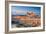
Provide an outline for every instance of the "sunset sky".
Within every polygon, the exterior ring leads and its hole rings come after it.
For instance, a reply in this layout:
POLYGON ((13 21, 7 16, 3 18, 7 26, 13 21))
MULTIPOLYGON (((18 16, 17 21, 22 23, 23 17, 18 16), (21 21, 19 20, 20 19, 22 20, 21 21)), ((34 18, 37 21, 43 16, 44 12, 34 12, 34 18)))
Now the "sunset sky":
POLYGON ((11 7, 12 15, 26 15, 27 12, 34 12, 38 15, 39 15, 41 8, 40 7, 36 7, 26 6, 13 6, 11 7))

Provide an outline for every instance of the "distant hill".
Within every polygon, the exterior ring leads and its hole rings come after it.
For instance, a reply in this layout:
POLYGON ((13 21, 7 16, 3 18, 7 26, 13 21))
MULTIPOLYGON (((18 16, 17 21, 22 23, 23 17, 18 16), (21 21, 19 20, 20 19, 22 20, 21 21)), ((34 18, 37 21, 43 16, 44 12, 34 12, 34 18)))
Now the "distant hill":
POLYGON ((27 16, 25 15, 11 15, 14 16, 27 16))

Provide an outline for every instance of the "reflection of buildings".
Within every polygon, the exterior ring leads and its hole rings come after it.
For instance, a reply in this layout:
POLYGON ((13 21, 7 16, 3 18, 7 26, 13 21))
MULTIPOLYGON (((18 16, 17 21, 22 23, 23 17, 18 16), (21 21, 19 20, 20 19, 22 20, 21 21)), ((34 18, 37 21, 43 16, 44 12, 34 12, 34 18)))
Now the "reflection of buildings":
POLYGON ((25 16, 14 16, 13 19, 14 17, 13 21, 15 18, 15 22, 17 20, 19 20, 19 23, 21 23, 25 25, 37 26, 40 25, 40 17, 35 14, 36 13, 31 12, 27 12, 27 15, 25 16))

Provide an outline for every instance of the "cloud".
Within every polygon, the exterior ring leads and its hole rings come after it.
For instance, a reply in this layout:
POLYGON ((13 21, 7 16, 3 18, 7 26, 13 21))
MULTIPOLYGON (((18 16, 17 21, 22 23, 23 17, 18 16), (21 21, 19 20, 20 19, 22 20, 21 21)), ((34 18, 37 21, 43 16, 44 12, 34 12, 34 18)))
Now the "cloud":
POLYGON ((16 10, 11 13, 14 15, 24 15, 28 12, 20 10, 16 10))
POLYGON ((26 14, 26 12, 25 11, 17 10, 16 9, 16 14, 26 14))

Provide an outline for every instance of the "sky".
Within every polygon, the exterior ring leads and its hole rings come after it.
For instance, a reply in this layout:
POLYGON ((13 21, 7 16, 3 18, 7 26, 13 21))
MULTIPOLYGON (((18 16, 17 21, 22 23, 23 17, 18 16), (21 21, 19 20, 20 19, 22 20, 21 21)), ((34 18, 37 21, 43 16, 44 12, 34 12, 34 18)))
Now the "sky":
POLYGON ((40 7, 36 7, 26 6, 13 6, 11 7, 12 15, 26 15, 28 11, 29 12, 35 12, 37 16, 38 15, 40 14, 41 7, 40 9, 40 7))

